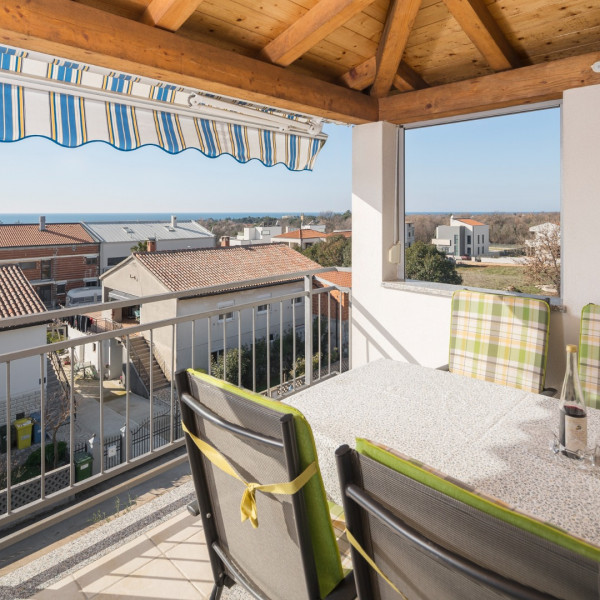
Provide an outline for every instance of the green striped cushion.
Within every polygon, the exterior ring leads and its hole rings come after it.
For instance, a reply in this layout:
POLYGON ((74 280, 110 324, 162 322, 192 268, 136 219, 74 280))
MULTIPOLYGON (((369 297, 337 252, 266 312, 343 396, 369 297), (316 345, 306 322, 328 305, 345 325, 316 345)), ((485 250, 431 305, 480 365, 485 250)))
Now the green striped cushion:
POLYGON ((582 309, 579 348, 579 374, 586 403, 589 406, 600 408, 600 305, 588 304, 582 309))
POLYGON ((512 296, 460 290, 454 293, 452 299, 449 368, 451 372, 537 393, 543 389, 546 364, 548 331, 550 314, 549 306, 545 301, 519 296, 512 296))

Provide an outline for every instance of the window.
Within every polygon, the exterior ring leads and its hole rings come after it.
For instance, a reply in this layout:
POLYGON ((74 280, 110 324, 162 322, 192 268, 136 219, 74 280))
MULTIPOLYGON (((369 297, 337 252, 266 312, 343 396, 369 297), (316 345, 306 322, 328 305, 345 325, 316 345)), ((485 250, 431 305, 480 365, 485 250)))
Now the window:
POLYGON ((23 270, 28 270, 35 269, 37 264, 36 262, 21 262, 16 264, 23 270))
POLYGON ((117 265, 128 257, 111 257, 107 259, 107 266, 111 267, 117 265))
POLYGON ((226 321, 226 322, 234 320, 233 319, 233 312, 229 312, 222 314, 218 315, 218 321, 221 322, 226 321))
POLYGON ((560 221, 560 108, 529 110, 480 119, 476 118, 423 127, 406 125, 404 131, 404 163, 399 170, 404 174, 404 200, 405 213, 415 225, 415 241, 427 245, 416 249, 406 248, 405 278, 494 290, 509 290, 526 294, 549 295, 549 289, 559 290, 551 274, 532 285, 520 258, 526 259, 527 244, 522 241, 532 239, 531 227, 560 221), (447 259, 434 255, 433 240, 450 240, 450 250, 447 259), (453 262, 449 266, 452 252, 455 256, 468 255, 469 246, 471 257, 482 257, 480 261, 453 262))
POLYGON ((52 277, 52 261, 50 260, 42 260, 41 263, 41 267, 40 278, 43 279, 51 279, 52 277))
POLYGON ((43 303, 47 305, 52 302, 52 292, 51 285, 46 285, 42 286, 36 286, 35 290, 43 303))
POLYGON ((56 286, 56 294, 59 295, 64 295, 66 292, 66 284, 64 283, 57 283, 56 286))
POLYGON ((270 230, 268 229, 263 229, 262 234, 263 236, 267 236, 270 235, 270 230))
POLYGON ((85 281, 85 287, 97 287, 98 285, 98 280, 96 279, 92 280, 89 280, 85 281))
POLYGON ((257 307, 257 314, 266 314, 269 310, 269 306, 268 304, 264 304, 257 307))
POLYGON ((293 299, 293 303, 297 305, 302 304, 304 299, 303 297, 298 297, 293 299))
POLYGON ((85 264, 88 265, 94 265, 98 264, 98 257, 96 256, 89 256, 85 257, 85 264))

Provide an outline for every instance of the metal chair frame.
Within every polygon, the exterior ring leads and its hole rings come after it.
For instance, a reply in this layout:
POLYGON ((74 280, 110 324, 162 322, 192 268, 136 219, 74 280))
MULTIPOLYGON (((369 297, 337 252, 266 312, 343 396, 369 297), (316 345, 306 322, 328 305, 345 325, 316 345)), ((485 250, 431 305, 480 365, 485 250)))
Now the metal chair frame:
MULTIPOLYGON (((558 600, 553 596, 548 595, 482 567, 464 557, 441 546, 405 523, 374 498, 363 488, 358 467, 358 453, 347 445, 343 445, 336 450, 336 458, 347 527, 362 547, 372 556, 372 549, 370 543, 370 536, 366 530, 364 516, 367 514, 377 519, 397 536, 410 540, 423 551, 453 569, 479 582, 512 598, 520 600, 558 600)), ((377 597, 372 582, 373 571, 364 558, 352 547, 351 552, 358 596, 359 600, 372 600, 377 597)))
MULTIPOLYGON (((229 588, 235 582, 241 585, 257 600, 268 600, 240 572, 224 551, 220 542, 214 518, 213 500, 210 495, 203 458, 190 438, 186 434, 186 444, 198 502, 198 508, 203 524, 215 584, 209 600, 218 600, 225 585, 229 588)), ((281 441, 229 422, 212 412, 190 394, 189 384, 186 371, 176 372, 176 382, 181 408, 181 417, 187 428, 197 436, 194 415, 199 417, 238 436, 279 449, 284 453, 289 481, 293 480, 301 473, 294 419, 291 414, 282 414, 280 420, 282 436, 281 441)), ((308 518, 303 489, 291 496, 297 537, 304 570, 304 575, 310 600, 319 600, 320 596, 314 556, 308 525, 308 518)), ((349 573, 328 596, 326 600, 350 600, 356 597, 352 573, 349 573)))

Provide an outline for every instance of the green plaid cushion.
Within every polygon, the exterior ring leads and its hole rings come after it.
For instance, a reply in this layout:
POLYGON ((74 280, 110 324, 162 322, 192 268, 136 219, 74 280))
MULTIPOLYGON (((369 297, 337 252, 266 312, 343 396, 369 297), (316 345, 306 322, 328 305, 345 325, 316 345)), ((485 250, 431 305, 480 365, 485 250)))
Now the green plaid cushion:
POLYGON ((537 393, 542 390, 545 376, 548 331, 550 314, 548 304, 540 300, 518 296, 512 296, 460 290, 454 293, 452 303, 449 368, 451 372, 537 393))
POLYGON ((589 406, 600 408, 600 305, 588 304, 582 310, 579 349, 579 374, 586 403, 589 406))

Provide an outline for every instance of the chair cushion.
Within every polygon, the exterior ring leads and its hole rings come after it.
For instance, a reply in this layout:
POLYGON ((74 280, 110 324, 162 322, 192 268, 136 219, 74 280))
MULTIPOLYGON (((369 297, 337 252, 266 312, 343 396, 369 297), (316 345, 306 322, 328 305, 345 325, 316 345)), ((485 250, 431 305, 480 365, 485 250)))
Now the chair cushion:
POLYGON ((302 414, 297 409, 236 386, 196 370, 188 369, 190 374, 227 392, 283 414, 293 414, 301 470, 306 469, 313 461, 317 466, 317 476, 312 477, 303 488, 308 515, 308 520, 321 596, 324 597, 332 591, 344 577, 338 548, 329 514, 329 509, 321 476, 318 465, 318 459, 311 428, 302 414))
POLYGON ((600 562, 600 548, 586 542, 536 518, 514 509, 496 498, 481 493, 465 483, 448 476, 425 464, 409 457, 387 446, 357 437, 356 442, 357 452, 380 463, 389 468, 486 514, 517 527, 593 561, 600 562))
POLYGON ((588 304, 582 309, 580 330, 579 353, 579 374, 586 404, 591 407, 600 408, 600 305, 588 304))
POLYGON ((455 373, 537 393, 542 390, 545 377, 548 331, 550 314, 549 305, 540 299, 459 290, 453 294, 452 302, 449 359, 449 370, 455 373))

